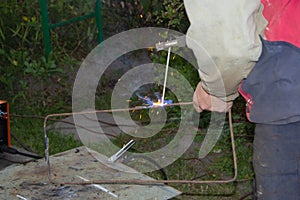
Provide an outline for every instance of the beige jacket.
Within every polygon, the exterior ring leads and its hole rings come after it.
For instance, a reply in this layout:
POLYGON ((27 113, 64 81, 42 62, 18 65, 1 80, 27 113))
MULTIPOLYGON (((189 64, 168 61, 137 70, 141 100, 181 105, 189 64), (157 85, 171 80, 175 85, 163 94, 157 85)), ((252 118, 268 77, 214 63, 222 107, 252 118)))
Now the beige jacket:
POLYGON ((238 86, 242 79, 246 78, 260 56, 262 48, 259 36, 263 34, 264 29, 267 23, 262 14, 262 6, 258 0, 184 0, 185 8, 190 22, 190 26, 187 33, 187 44, 193 51, 198 63, 200 77, 203 82, 203 88, 210 94, 227 101, 235 99, 238 95, 237 90, 238 86))

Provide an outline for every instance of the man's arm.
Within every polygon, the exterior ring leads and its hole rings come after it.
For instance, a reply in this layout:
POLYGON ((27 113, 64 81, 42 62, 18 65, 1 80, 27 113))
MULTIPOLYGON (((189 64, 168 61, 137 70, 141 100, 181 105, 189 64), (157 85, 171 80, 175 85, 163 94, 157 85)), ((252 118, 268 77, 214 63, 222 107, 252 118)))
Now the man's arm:
POLYGON ((205 0, 184 0, 185 7, 191 24, 187 33, 187 44, 193 51, 198 63, 200 77, 202 81, 202 87, 207 93, 224 101, 230 101, 236 98, 238 95, 237 91, 239 83, 248 75, 261 53, 261 42, 258 34, 262 34, 267 23, 261 13, 262 8, 259 0, 222 0, 217 1, 205 0))

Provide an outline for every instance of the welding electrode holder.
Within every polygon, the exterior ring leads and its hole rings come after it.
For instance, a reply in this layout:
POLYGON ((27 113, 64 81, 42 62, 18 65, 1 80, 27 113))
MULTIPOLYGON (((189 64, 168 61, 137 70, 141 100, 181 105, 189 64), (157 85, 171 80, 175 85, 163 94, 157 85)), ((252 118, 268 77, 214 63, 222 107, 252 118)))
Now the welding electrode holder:
POLYGON ((159 42, 155 44, 155 47, 157 51, 159 51, 167 49, 170 47, 175 47, 173 46, 181 47, 185 47, 186 45, 186 36, 182 36, 178 37, 174 40, 168 40, 165 42, 159 42))

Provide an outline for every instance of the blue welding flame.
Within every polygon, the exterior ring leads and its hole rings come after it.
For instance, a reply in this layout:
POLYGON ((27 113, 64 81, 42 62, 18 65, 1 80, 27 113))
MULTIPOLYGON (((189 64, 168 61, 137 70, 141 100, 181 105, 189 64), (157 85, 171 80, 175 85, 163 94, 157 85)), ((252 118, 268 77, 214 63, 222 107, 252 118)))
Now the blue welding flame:
POLYGON ((141 94, 137 93, 136 94, 139 99, 143 101, 143 103, 147 105, 147 107, 156 107, 163 106, 168 104, 172 104, 174 102, 171 100, 164 100, 164 102, 162 102, 162 97, 161 97, 159 92, 155 92, 154 94, 156 98, 156 101, 153 101, 150 97, 146 96, 142 96, 141 94), (160 104, 156 103, 159 102, 160 102, 160 104))

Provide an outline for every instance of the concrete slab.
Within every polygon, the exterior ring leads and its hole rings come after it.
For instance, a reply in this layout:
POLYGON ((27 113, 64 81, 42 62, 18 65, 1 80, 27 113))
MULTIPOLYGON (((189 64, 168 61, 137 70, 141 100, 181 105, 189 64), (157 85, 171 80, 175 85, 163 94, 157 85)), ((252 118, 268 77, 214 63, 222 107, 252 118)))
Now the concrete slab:
MULTIPOLYGON (((51 199, 55 200, 66 199, 74 200, 89 199, 101 199, 148 200, 170 199, 180 194, 180 191, 165 185, 161 186, 131 185, 100 185, 111 192, 111 194, 103 191, 92 185, 63 185, 50 183, 47 177, 47 167, 44 160, 42 159, 36 162, 32 162, 25 165, 14 165, 6 168, 0 172, 0 199, 20 199, 22 198, 30 200, 37 199, 51 199)), ((115 163, 113 168, 105 164, 108 158, 85 147, 81 147, 51 156, 50 160, 51 164, 52 178, 57 182, 74 182, 82 181, 78 176, 91 180, 112 179, 110 180, 131 179, 148 180, 153 178, 137 172, 121 163, 115 163)))

